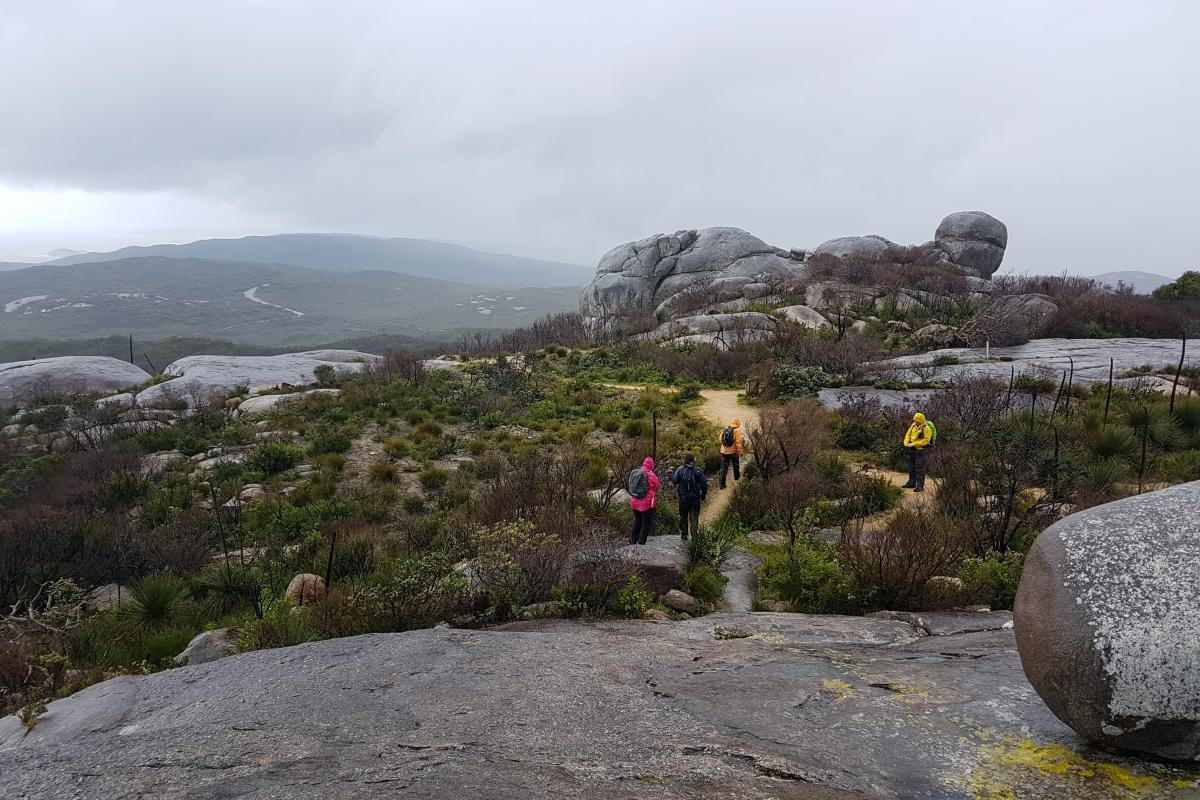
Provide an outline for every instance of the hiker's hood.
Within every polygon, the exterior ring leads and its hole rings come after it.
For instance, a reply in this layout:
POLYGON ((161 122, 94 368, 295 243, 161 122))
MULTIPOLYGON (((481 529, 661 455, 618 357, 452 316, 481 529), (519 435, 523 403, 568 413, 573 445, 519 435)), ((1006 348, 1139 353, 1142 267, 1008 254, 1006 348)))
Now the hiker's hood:
POLYGON ((740 428, 741 423, 739 418, 733 418, 731 422, 731 427, 736 428, 740 428))
POLYGON ((654 460, 650 457, 646 457, 642 464, 642 468, 647 471, 653 471, 655 464, 654 460))
POLYGON ((926 418, 923 413, 918 412, 914 414, 913 420, 914 424, 921 425, 925 424, 926 418))

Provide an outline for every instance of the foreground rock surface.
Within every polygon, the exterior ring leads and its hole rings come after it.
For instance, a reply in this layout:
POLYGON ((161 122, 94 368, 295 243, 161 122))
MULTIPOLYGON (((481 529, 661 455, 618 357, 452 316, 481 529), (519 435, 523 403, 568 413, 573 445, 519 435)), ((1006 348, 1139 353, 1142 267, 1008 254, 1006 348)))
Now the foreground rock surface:
POLYGON ((1193 760, 1200 757, 1200 569, 1200 524, 1195 513, 1200 504, 1200 481, 1114 502, 1072 515, 1042 532, 1028 555, 1016 603, 1015 618, 1022 662, 1032 685, 1061 719, 1090 739, 1111 746, 1170 759, 1193 760))
POLYGON ((112 392, 142 384, 150 378, 149 374, 134 364, 108 357, 98 356, 65 356, 0 364, 0 406, 21 405, 38 397, 53 393, 75 394, 112 392))
POLYGON ((925 638, 899 621, 783 614, 730 614, 680 622, 524 622, 485 632, 445 629, 358 637, 253 653, 149 676, 114 679, 52 704, 29 733, 14 717, 0 721, 0 779, 8 796, 27 798, 391 798, 816 798, 824 800, 903 798, 1066 798, 1187 797, 1173 782, 1193 778, 1178 768, 1099 755, 1052 715, 1023 679, 1010 630, 925 638))

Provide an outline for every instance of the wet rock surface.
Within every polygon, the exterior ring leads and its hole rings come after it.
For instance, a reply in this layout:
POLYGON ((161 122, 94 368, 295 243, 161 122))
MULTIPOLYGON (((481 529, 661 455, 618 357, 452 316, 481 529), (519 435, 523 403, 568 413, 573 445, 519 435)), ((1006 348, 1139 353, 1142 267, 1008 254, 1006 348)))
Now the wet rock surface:
POLYGON ((1085 737, 1109 746, 1170 759, 1193 760, 1200 756, 1200 569, 1200 522, 1195 514, 1200 505, 1200 481, 1114 502, 1071 515, 1040 534, 1028 556, 1016 602, 1015 621, 1022 662, 1029 680, 1057 715, 1085 737))
POLYGON ((1046 338, 1034 340, 1022 345, 986 348, 950 348, 889 360, 872 366, 896 369, 899 379, 919 380, 920 376, 905 368, 917 364, 929 364, 937 356, 953 356, 963 363, 938 368, 936 380, 947 380, 958 375, 984 375, 1007 381, 1013 369, 1018 373, 1034 368, 1046 368, 1054 371, 1057 377, 1070 369, 1074 361, 1074 383, 1107 382, 1111 357, 1116 375, 1143 364, 1162 365, 1177 362, 1180 352, 1180 340, 1139 338, 1081 339, 1046 338), (983 359, 989 354, 994 359, 1005 359, 987 362, 983 359))
POLYGON ((1045 707, 1022 676, 1010 630, 929 637, 900 621, 784 614, 728 614, 680 622, 622 621, 587 623, 554 620, 524 622, 489 631, 441 629, 343 639, 247 654, 148 676, 117 678, 52 704, 30 732, 12 717, 0 721, 0 778, 9 796, 27 798, 357 798, 859 798, 1119 798, 1188 797, 1195 774, 1167 765, 1104 755, 1091 749, 1045 707))

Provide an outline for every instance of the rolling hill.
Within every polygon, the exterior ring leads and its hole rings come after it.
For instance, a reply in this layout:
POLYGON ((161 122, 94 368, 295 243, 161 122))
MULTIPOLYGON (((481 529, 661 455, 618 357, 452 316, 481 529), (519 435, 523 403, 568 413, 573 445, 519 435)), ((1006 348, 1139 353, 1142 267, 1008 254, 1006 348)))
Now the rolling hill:
POLYGON ((1095 280, 1115 287, 1120 281, 1132 286, 1137 293, 1149 294, 1162 285, 1172 282, 1174 279, 1169 277, 1143 271, 1130 270, 1126 271, 1115 271, 1093 276, 1095 280))
POLYGON ((337 272, 285 265, 188 258, 144 257, 56 267, 38 266, 5 273, 0 283, 0 339, 76 339, 131 334, 142 340, 180 336, 205 337, 269 346, 288 346, 385 335, 403 335, 420 339, 443 338, 455 330, 504 329, 522 326, 545 314, 576 308, 578 291, 575 287, 531 288, 488 288, 380 270, 337 272))
POLYGON ((579 265, 484 252, 457 245, 419 239, 387 238, 342 234, 282 234, 231 239, 205 239, 186 244, 166 244, 128 247, 106 253, 87 253, 69 256, 50 262, 49 266, 63 266, 140 257, 186 258, 288 265, 341 272, 380 270, 403 273, 419 277, 486 286, 581 286, 591 279, 593 270, 579 265))

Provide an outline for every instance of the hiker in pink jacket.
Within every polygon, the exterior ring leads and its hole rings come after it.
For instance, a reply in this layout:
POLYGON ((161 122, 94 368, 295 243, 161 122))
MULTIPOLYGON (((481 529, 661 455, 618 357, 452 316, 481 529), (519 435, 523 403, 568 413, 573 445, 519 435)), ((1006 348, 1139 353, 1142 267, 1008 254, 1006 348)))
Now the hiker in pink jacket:
POLYGON ((648 456, 644 461, 641 468, 632 470, 628 480, 628 489, 630 496, 630 504, 634 517, 633 528, 630 538, 630 543, 644 545, 653 527, 654 510, 656 505, 656 495, 661 487, 661 482, 654 472, 654 460, 648 456))

